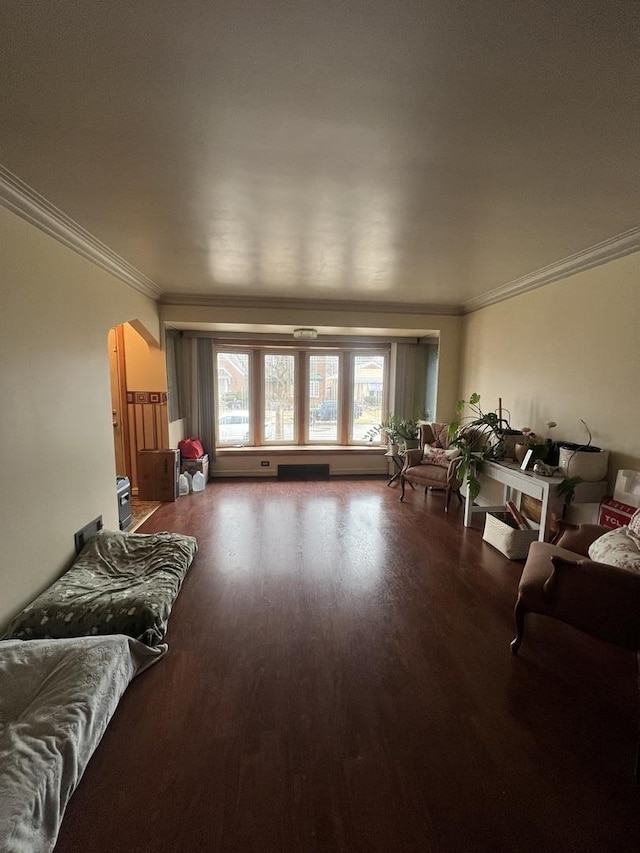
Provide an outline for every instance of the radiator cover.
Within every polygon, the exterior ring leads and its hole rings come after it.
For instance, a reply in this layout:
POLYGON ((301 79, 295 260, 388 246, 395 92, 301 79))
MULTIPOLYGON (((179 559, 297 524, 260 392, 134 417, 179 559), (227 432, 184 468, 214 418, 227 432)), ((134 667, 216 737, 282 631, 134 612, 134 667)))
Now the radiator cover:
POLYGON ((329 479, 330 473, 330 468, 329 464, 281 464, 277 466, 277 479, 282 480, 322 480, 329 479))

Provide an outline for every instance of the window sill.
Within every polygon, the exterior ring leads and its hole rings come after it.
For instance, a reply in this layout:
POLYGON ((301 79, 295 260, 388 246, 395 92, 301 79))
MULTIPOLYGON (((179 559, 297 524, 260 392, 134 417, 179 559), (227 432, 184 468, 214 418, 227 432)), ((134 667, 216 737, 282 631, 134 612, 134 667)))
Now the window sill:
POLYGON ((387 446, 377 445, 370 446, 352 445, 279 445, 247 446, 226 446, 216 448, 216 456, 251 455, 284 455, 312 453, 317 454, 329 454, 340 453, 362 455, 384 455, 387 446))

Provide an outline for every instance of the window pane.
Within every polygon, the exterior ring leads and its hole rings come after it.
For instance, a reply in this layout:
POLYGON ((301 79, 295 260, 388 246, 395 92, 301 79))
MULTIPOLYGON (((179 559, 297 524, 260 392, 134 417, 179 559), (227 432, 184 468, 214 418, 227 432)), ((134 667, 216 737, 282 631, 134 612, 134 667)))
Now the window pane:
POLYGON ((384 395, 385 356, 381 355, 354 355, 353 388, 353 417, 350 429, 350 441, 366 441, 365 435, 372 425, 382 422, 382 415, 384 395))
POLYGON ((335 442, 338 438, 339 390, 339 374, 340 360, 338 355, 309 355, 308 420, 308 440, 313 441, 335 442))
POLYGON ((294 442, 295 436, 295 356, 278 354, 264 354, 265 443, 272 442, 294 442))
POLYGON ((218 352, 217 357, 218 422, 216 443, 222 445, 242 445, 250 443, 252 438, 249 368, 249 353, 230 353, 218 352))

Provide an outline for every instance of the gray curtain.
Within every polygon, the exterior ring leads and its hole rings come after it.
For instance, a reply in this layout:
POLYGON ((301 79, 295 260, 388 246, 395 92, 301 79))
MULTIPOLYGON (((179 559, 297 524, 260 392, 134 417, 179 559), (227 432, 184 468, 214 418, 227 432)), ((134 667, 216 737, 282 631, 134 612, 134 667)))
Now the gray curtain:
POLYGON ((426 410, 427 358, 427 347, 421 344, 413 343, 397 343, 396 347, 395 362, 395 391, 392 402, 391 411, 397 415, 408 418, 424 415, 426 410))
POLYGON ((211 462, 215 459, 216 437, 215 428, 216 424, 215 399, 214 343, 212 339, 183 336, 176 347, 177 377, 182 411, 186 419, 186 430, 189 437, 199 438, 211 462))
POLYGON ((182 402, 179 391, 178 368, 178 350, 180 338, 179 332, 172 330, 167 330, 165 341, 167 372, 168 419, 170 422, 180 420, 183 416, 182 402))

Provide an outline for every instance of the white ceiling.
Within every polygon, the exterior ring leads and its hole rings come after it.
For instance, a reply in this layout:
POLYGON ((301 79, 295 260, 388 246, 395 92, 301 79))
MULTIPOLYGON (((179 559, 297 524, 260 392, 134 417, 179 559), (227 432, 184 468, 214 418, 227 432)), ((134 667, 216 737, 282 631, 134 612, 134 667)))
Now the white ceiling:
POLYGON ((299 298, 456 307, 640 224, 639 3, 635 0, 558 0, 463 2, 459 0, 324 0, 249 0, 110 0, 59 0, 49 3, 2 0, 0 163, 157 284, 164 294, 243 298, 299 298))

